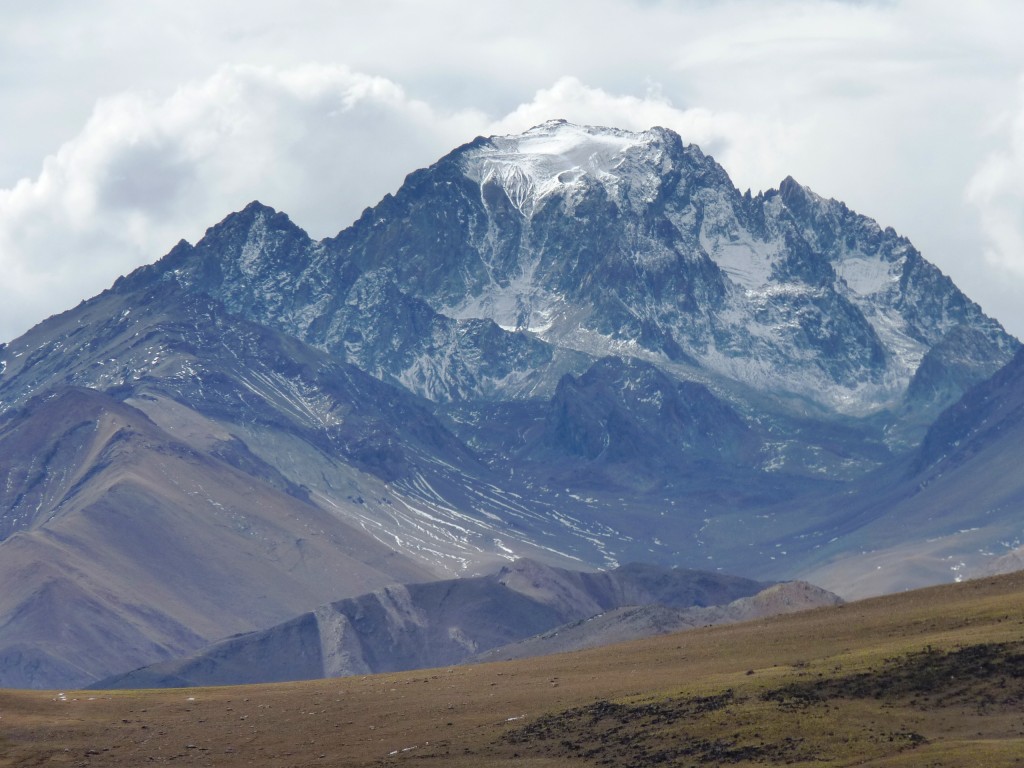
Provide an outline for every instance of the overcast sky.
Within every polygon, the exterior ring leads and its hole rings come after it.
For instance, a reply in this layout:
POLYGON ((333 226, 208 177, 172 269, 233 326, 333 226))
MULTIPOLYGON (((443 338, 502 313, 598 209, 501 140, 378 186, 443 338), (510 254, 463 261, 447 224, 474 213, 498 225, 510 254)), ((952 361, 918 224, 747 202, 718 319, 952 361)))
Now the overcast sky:
POLYGON ((271 3, 264 0, 90 0, 0 0, 0 331, 0 342, 102 290, 121 274, 160 257, 180 238, 195 242, 207 228, 255 198, 284 212, 316 238, 336 234, 414 171, 477 135, 517 132, 550 118, 636 129, 663 124, 717 158, 741 189, 772 189, 787 175, 906 235, 965 291, 1018 337, 1024 334, 1024 4, 1015 0, 612 0, 484 2, 472 0, 271 3))

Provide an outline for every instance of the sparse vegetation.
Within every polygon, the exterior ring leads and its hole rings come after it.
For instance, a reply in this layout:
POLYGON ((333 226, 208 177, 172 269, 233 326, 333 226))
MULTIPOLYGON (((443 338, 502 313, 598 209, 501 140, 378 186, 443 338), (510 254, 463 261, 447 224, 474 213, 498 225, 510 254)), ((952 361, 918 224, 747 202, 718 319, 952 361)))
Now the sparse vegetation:
MULTIPOLYGON (((841 742, 843 751, 864 756, 897 753, 928 743, 927 737, 902 725, 885 730, 857 722, 855 701, 875 701, 880 709, 900 710, 911 709, 934 715, 950 708, 980 716, 1017 711, 1024 696, 1024 643, 981 643, 946 652, 931 647, 888 660, 863 672, 801 680, 765 690, 758 695, 737 693, 731 688, 712 696, 672 697, 663 700, 632 703, 600 702, 540 718, 506 735, 508 743, 533 745, 545 755, 593 760, 598 765, 644 766, 758 762, 813 763, 825 754, 835 755, 841 742), (760 702, 772 702, 778 711, 765 711, 760 702)), ((800 661, 791 666, 796 670, 808 668, 808 663, 800 661)))
POLYGON ((891 705, 907 704, 923 711, 955 706, 973 708, 979 714, 1019 707, 1024 698, 1024 642, 1009 643, 981 643, 946 652, 929 647, 899 658, 887 659, 881 667, 852 675, 823 678, 813 681, 792 683, 763 694, 762 699, 777 702, 782 708, 799 709, 826 703, 835 699, 875 699, 891 705))
POLYGON ((0 766, 89 766, 188 765, 477 767, 482 766, 766 766, 1024 766, 1024 573, 737 625, 699 630, 589 651, 500 664, 252 687, 92 693, 0 691, 0 766))
POLYGON ((991 738, 991 725, 1002 722, 999 716, 1018 713, 1024 697, 1024 641, 1001 643, 979 643, 945 651, 930 647, 884 660, 857 673, 825 675, 819 671, 806 680, 811 665, 802 659, 793 663, 787 676, 799 679, 755 693, 756 685, 707 696, 683 696, 627 703, 605 701, 544 716, 505 735, 505 741, 560 760, 580 759, 601 766, 691 766, 741 764, 815 764, 859 758, 892 759, 944 735, 949 717, 974 724, 977 736, 991 738), (914 729, 906 724, 911 711, 914 729))

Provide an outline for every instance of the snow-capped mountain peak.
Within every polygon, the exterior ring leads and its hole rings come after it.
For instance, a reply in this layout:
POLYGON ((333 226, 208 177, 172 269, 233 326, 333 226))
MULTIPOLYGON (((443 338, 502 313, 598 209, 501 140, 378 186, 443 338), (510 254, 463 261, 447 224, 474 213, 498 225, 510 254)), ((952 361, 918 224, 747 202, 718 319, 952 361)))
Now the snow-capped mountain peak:
POLYGON ((663 139, 660 131, 633 132, 611 128, 581 126, 561 120, 552 120, 535 127, 522 134, 489 138, 487 142, 464 154, 462 158, 464 173, 479 184, 497 183, 504 189, 515 207, 527 216, 538 199, 587 179, 598 182, 613 190, 621 178, 621 167, 628 151, 641 147, 651 147, 663 139))
MULTIPOLYGON (((436 401, 551 394, 560 377, 604 356, 625 354, 661 364, 699 366, 703 373, 776 394, 794 395, 851 415, 899 406, 926 355, 958 328, 978 330, 976 339, 993 359, 970 377, 991 373, 1012 354, 1015 344, 900 235, 786 177, 777 189, 753 196, 741 194, 715 160, 664 127, 639 132, 550 121, 518 135, 480 138, 411 176, 405 185, 333 240, 315 244, 282 214, 254 208, 228 220, 200 244, 195 279, 232 310, 274 326, 436 401)), ((932 383, 921 390, 947 392, 946 384, 932 383)))

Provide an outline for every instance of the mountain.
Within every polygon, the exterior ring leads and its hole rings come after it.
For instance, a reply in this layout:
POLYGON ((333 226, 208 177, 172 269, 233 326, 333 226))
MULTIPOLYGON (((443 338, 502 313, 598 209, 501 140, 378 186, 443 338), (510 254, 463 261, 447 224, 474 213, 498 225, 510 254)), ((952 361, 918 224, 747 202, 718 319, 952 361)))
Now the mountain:
MULTIPOLYGON (((396 584, 483 574, 521 556, 559 567, 613 567, 632 561, 713 569, 761 580, 813 577, 840 593, 953 579, 952 565, 980 549, 999 556, 1013 521, 1010 506, 988 512, 966 497, 957 511, 930 478, 949 410, 1011 361, 1020 346, 900 235, 790 180, 758 196, 739 192, 716 161, 664 128, 635 133, 555 121, 516 136, 479 138, 420 170, 335 237, 315 242, 285 215, 255 202, 95 296, 0 348, 0 685, 69 686, 191 653, 225 635, 264 628, 321 605, 396 584), (967 519, 978 532, 931 546, 967 519), (948 504, 938 518, 926 513, 926 503, 948 504)), ((991 476, 987 494, 1012 498, 1013 478, 991 476)))
MULTIPOLYGON (((334 599, 392 583, 435 577, 446 573, 441 555, 415 556, 412 536, 404 552, 380 540, 381 519, 429 514, 391 499, 383 478, 427 478, 442 459, 474 465, 474 460, 416 399, 274 331, 235 319, 205 300, 184 302, 164 285, 144 295, 105 294, 71 315, 55 319, 33 333, 59 341, 36 348, 36 356, 13 356, 7 368, 27 380, 28 398, 0 416, 3 519, 0 570, 6 588, 0 598, 0 665, 8 685, 81 685, 130 665, 179 655, 226 635, 265 626, 334 599), (303 471, 329 478, 329 496, 304 487, 303 471), (346 518, 336 513, 334 502, 357 511, 346 518)), ((470 538, 468 526, 437 526, 428 541, 470 538)))
POLYGON ((753 197, 740 193, 715 161, 664 128, 638 133, 575 126, 555 120, 519 136, 478 139, 418 172, 336 238, 316 243, 284 216, 256 203, 212 229, 195 249, 183 243, 158 264, 133 276, 132 283, 164 279, 217 298, 232 312, 271 325, 435 401, 550 395, 562 373, 612 353, 648 358, 664 364, 689 365, 762 389, 797 395, 842 413, 864 414, 900 404, 929 352, 908 403, 945 405, 1007 360, 1017 344, 904 239, 833 200, 824 200, 788 177, 778 189, 753 197), (967 336, 975 351, 972 358, 942 353, 967 336))
POLYGON ((334 602, 270 628, 225 639, 186 658, 159 663, 99 681, 93 688, 143 688, 221 685, 298 680, 446 666, 462 662, 470 655, 531 636, 569 621, 576 621, 626 605, 659 605, 670 609, 723 604, 754 594, 766 585, 751 580, 705 572, 631 564, 608 572, 590 573, 553 568, 531 560, 520 560, 488 576, 389 587, 358 597, 334 602))
POLYGON ((4 415, 0 428, 4 521, 0 570, 5 588, 0 595, 0 668, 6 685, 42 687, 85 683, 127 664, 180 654, 223 635, 264 625, 291 615, 299 605, 313 606, 337 596, 401 580, 429 577, 433 572, 314 503, 307 492, 217 426, 215 419, 184 409, 162 393, 135 391, 164 423, 158 424, 140 409, 96 389, 57 387, 4 415))

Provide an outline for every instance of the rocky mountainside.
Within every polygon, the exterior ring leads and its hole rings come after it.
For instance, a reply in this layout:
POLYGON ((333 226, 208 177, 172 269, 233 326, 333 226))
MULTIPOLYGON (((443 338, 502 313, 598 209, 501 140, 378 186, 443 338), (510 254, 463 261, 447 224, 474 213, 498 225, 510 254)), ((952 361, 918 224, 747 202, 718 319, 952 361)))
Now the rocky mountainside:
POLYGON ((478 139, 418 173, 336 238, 316 243, 283 215, 255 203, 212 229, 195 248, 183 243, 155 266, 131 277, 131 284, 162 279, 219 299, 230 312, 270 325, 435 401, 550 395, 562 374, 609 354, 623 354, 669 365, 692 366, 772 393, 797 395, 841 413, 864 414, 899 405, 944 406, 1008 360, 1017 344, 903 238, 833 200, 824 200, 788 177, 777 189, 754 197, 739 193, 717 162, 663 128, 635 134, 553 122, 516 137, 478 139))
MULTIPOLYGON (((1013 513, 1007 505, 981 511, 973 501, 938 515, 899 516, 915 498, 942 506, 952 494, 929 496, 944 439, 970 426, 955 413, 1013 357, 1019 345, 898 234, 789 180, 756 197, 736 190, 719 164, 669 130, 630 132, 551 122, 518 136, 480 138, 421 170, 336 237, 314 242, 284 215, 255 202, 101 293, 0 348, 0 685, 73 685, 193 651, 227 634, 258 629, 322 605, 391 584, 482 573, 523 555, 560 566, 612 567, 631 561, 710 568, 773 581, 816 573, 832 589, 859 583, 867 590, 948 580, 969 553, 1007 554, 1013 513), (968 517, 979 531, 940 550, 927 543, 968 517), (884 582, 860 572, 868 548, 884 553, 884 582)), ((992 478, 988 493, 1012 497, 1007 478, 992 478)))
POLYGON ((363 596, 334 602, 270 628, 225 639, 186 658, 163 662, 100 681, 94 688, 143 688, 199 686, 283 681, 447 666, 461 662, 471 655, 533 635, 569 621, 577 621, 627 605, 660 605, 670 610, 725 604, 756 593, 766 586, 756 581, 706 572, 632 565, 597 573, 564 570, 521 559, 491 575, 388 587, 363 596))

